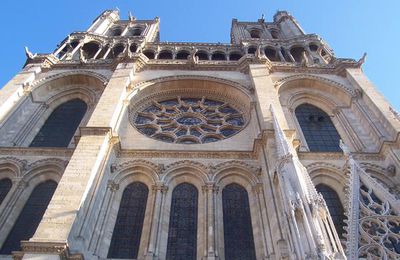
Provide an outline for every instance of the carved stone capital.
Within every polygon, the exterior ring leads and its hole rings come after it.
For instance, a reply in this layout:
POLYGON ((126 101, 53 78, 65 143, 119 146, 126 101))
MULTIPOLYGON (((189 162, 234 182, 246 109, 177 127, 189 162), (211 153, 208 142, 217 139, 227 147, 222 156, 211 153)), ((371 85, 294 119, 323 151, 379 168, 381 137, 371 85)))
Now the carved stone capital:
POLYGON ((340 114, 341 110, 341 108, 335 107, 332 111, 332 112, 334 116, 338 116, 340 114))
POLYGON ((219 186, 216 186, 215 183, 208 183, 202 186, 202 191, 205 192, 209 192, 218 193, 219 189, 219 186))
POLYGON ((162 193, 166 193, 168 190, 168 186, 163 183, 157 183, 157 184, 152 186, 152 189, 153 193, 157 193, 158 191, 162 193))
POLYGON ((60 259, 67 260, 83 260, 84 258, 82 254, 70 254, 68 246, 66 243, 54 242, 39 242, 21 241, 21 251, 13 252, 13 259, 17 259, 19 260, 23 258, 24 254, 28 254, 55 255, 59 256, 60 259))
POLYGON ((11 181, 17 185, 17 189, 22 190, 26 189, 29 185, 29 183, 24 180, 20 178, 16 178, 11 181))
POLYGON ((254 185, 253 184, 252 189, 255 193, 260 194, 262 192, 263 188, 263 187, 262 183, 258 183, 254 185))
POLYGON ((119 184, 118 184, 111 180, 109 180, 107 184, 107 188, 110 189, 111 192, 115 192, 115 191, 119 190, 119 184))

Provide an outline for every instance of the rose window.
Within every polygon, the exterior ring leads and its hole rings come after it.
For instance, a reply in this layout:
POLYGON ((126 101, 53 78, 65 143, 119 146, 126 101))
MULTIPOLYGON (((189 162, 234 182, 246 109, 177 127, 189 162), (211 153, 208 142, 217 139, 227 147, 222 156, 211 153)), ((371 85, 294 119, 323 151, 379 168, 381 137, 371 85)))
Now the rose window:
POLYGON ((207 98, 181 98, 180 97, 161 101, 154 101, 141 111, 136 114, 134 120, 134 125, 141 133, 158 140, 171 143, 196 144, 215 142, 232 136, 239 132, 245 126, 245 118, 243 113, 226 102, 214 100, 207 98))

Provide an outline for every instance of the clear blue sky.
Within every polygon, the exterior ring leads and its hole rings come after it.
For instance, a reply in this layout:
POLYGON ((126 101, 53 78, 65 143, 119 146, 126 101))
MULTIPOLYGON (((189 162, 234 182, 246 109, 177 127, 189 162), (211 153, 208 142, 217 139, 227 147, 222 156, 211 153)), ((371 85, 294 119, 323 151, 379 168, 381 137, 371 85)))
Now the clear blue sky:
POLYGON ((400 39, 400 0, 377 1, 369 0, 338 0, 332 1, 310 0, 248 0, 244 1, 232 0, 155 0, 151 1, 137 0, 126 1, 98 0, 84 0, 78 1, 52 0, 19 1, 2 0, 2 14, 0 18, 1 33, 0 54, 0 86, 2 86, 20 70, 25 61, 24 46, 28 46, 32 52, 46 53, 52 51, 70 32, 86 30, 92 22, 103 10, 118 7, 122 18, 126 18, 129 10, 139 19, 149 19, 159 16, 161 20, 161 41, 225 42, 229 42, 230 27, 232 18, 247 21, 256 21, 264 12, 266 20, 270 21, 277 10, 287 10, 294 16, 306 32, 319 34, 333 49, 337 57, 360 58, 364 52, 369 53, 364 69, 367 75, 399 112, 400 108, 400 49, 399 45, 400 39))

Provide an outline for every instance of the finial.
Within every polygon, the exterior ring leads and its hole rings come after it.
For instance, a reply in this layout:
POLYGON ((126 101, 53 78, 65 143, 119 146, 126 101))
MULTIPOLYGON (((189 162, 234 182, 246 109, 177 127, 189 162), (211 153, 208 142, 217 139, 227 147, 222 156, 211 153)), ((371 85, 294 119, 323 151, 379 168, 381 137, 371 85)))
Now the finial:
POLYGON ((358 61, 358 64, 361 65, 363 65, 364 64, 366 60, 367 54, 365 51, 363 55, 358 61))
POLYGON ((25 52, 26 56, 28 59, 32 59, 36 57, 37 56, 36 52, 34 55, 33 53, 29 51, 28 47, 25 46, 25 52))
POLYGON ((265 21, 264 20, 265 17, 263 13, 261 16, 261 20, 265 21))
POLYGON ((132 15, 130 11, 129 11, 128 15, 130 23, 131 22, 132 22, 136 20, 137 19, 133 16, 132 15))

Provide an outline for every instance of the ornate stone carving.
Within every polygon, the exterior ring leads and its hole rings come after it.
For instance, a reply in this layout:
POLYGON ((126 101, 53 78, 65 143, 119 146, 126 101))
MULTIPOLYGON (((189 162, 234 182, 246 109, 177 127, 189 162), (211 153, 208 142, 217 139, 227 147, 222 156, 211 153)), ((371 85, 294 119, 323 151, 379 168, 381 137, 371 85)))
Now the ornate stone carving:
POLYGON ((107 184, 107 188, 111 190, 113 192, 117 191, 118 189, 119 191, 119 184, 118 184, 111 180, 109 180, 107 184))

